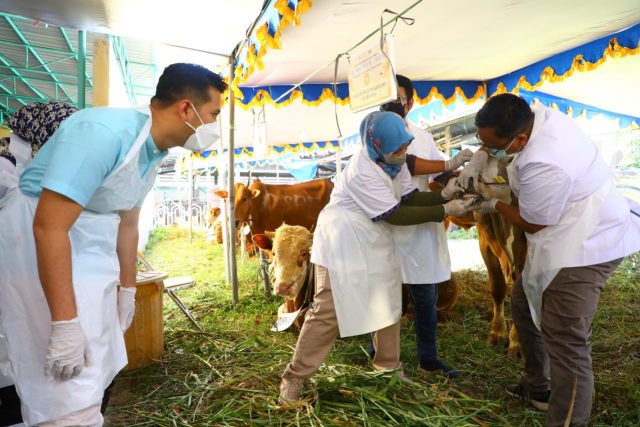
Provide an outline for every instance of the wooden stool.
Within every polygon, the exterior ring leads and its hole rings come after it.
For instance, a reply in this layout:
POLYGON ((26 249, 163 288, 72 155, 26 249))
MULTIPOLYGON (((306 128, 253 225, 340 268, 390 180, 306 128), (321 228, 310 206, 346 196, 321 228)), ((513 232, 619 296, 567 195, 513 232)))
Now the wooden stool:
POLYGON ((136 310, 132 324, 124 336, 128 359, 127 370, 133 370, 160 360, 163 354, 164 347, 163 324, 163 313, 162 298, 164 287, 163 280, 169 275, 161 272, 148 271, 137 273, 136 282, 136 310))

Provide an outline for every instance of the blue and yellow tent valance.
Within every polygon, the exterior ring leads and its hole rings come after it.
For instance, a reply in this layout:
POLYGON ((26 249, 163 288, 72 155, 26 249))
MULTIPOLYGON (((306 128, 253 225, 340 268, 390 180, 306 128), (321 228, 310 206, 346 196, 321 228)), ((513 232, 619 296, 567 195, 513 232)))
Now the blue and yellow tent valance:
POLYGON ((415 92, 414 97, 415 101, 420 105, 424 105, 434 100, 438 100, 442 101, 444 105, 449 105, 453 103, 458 99, 462 99, 465 103, 470 104, 474 103, 484 95, 484 90, 482 82, 474 81, 415 81, 413 83, 415 92))
POLYGON ((238 101, 238 104, 245 109, 267 105, 274 105, 277 107, 287 106, 296 99, 300 99, 305 105, 316 106, 325 101, 337 102, 341 105, 345 105, 349 103, 348 94, 348 87, 346 83, 341 83, 337 85, 337 100, 334 94, 333 84, 304 84, 292 90, 293 85, 283 85, 256 87, 241 87, 242 101, 238 101))
MULTIPOLYGON (((274 105, 278 107, 287 106, 296 99, 300 99, 305 105, 316 106, 325 101, 337 102, 341 105, 347 105, 349 101, 348 83, 340 83, 336 87, 337 97, 334 93, 334 84, 304 84, 294 88, 294 85, 284 85, 257 87, 240 87, 242 98, 238 103, 241 107, 245 109, 267 105, 274 105)), ((461 99, 468 104, 474 103, 484 95, 484 90, 481 82, 473 81, 418 81, 413 83, 415 88, 414 101, 422 106, 434 100, 440 100, 446 105, 452 104, 457 100, 461 99)))
POLYGON ((528 91, 520 89, 519 93, 525 100, 531 104, 536 100, 546 106, 555 108, 571 117, 576 118, 583 115, 590 119, 595 116, 600 115, 611 120, 618 120, 620 128, 632 127, 637 128, 640 123, 640 118, 617 113, 601 109, 590 105, 584 104, 538 91, 528 91))
POLYGON ((534 91, 545 82, 559 82, 570 76, 576 71, 588 71, 597 68, 609 57, 623 57, 629 55, 636 55, 640 53, 640 23, 625 30, 602 38, 543 60, 505 75, 492 79, 487 84, 487 90, 489 94, 512 92, 520 88, 529 91, 534 91))
POLYGON ((312 0, 271 0, 264 13, 261 17, 243 50, 238 54, 234 80, 232 83, 234 90, 241 84, 247 81, 257 67, 258 71, 263 68, 262 58, 266 53, 268 48, 281 49, 280 38, 283 30, 293 23, 300 25, 300 16, 312 7, 312 0))
MULTIPOLYGON (((323 153, 336 152, 338 145, 338 140, 327 140, 329 141, 307 142, 294 144, 274 145, 267 146, 266 154, 260 157, 275 158, 288 154, 299 155, 315 153, 323 153)), ((241 162, 255 159, 254 151, 253 147, 234 148, 234 155, 237 162, 241 162)), ((214 151, 206 151, 202 153, 194 153, 194 157, 199 158, 212 160, 217 158, 217 153, 214 151)), ((223 156, 228 156, 228 150, 224 150, 223 156)))

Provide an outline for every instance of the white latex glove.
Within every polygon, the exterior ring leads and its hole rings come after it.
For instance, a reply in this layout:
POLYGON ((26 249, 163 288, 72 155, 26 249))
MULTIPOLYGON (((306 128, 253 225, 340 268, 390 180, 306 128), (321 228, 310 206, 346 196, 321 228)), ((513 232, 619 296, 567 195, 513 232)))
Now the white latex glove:
POLYGON ((489 214, 497 212, 496 205, 499 199, 495 198, 492 198, 488 200, 483 200, 475 203, 470 206, 470 210, 483 214, 489 214))
POLYGON ((453 171, 457 169, 461 166, 466 162, 472 159, 474 153, 469 149, 464 149, 457 154, 449 160, 445 160, 445 171, 453 171))
POLYGON ((455 194, 463 191, 463 189, 459 186, 457 177, 454 177, 449 180, 444 188, 441 192, 441 196, 446 200, 451 200, 455 194))
POLYGON ((468 213, 470 210, 469 206, 477 202, 479 196, 470 196, 463 199, 455 199, 450 201, 443 205, 446 216, 462 216, 468 213))
POLYGON ((91 362, 90 350, 85 335, 78 318, 66 321, 55 321, 51 322, 51 331, 46 358, 45 369, 45 375, 50 376, 60 381, 66 381, 79 375, 85 366, 89 366, 91 362))
POLYGON ((131 326, 135 312, 135 303, 136 287, 127 287, 121 286, 118 295, 118 311, 120 326, 124 333, 131 326))
POLYGON ((472 158, 464 168, 458 177, 458 182, 461 187, 465 189, 472 189, 477 187, 480 173, 488 160, 489 154, 482 150, 477 150, 474 154, 472 158))

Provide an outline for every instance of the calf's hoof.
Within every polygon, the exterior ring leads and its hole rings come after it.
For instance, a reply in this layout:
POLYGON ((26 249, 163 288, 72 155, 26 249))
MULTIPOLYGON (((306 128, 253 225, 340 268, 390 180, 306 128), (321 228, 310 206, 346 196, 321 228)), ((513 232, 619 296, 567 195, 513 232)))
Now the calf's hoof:
POLYGON ((495 332, 491 332, 487 338, 487 342, 492 345, 496 346, 498 345, 503 346, 507 346, 508 342, 506 335, 495 332))
POLYGON ((510 357, 516 358, 517 357, 521 357, 520 347, 519 344, 513 345, 510 344, 508 348, 507 353, 510 357))

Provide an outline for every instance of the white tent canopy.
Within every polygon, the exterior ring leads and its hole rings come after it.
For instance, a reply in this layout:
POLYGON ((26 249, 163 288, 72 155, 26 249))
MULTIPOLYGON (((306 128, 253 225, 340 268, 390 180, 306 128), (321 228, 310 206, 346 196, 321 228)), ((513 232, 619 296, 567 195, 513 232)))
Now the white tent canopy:
MULTIPOLYGON (((560 2, 553 0, 527 1, 491 0, 476 2, 461 0, 393 0, 364 0, 358 1, 324 0, 314 2, 313 7, 301 17, 301 26, 284 32, 281 38, 283 49, 270 51, 263 59, 264 69, 253 73, 246 84, 254 86, 297 83, 319 68, 331 63, 338 53, 346 52, 368 34, 379 28, 382 11, 389 8, 398 13, 410 8, 404 15, 415 19, 415 24, 408 26, 399 21, 394 29, 396 56, 399 72, 417 80, 486 80, 503 75, 543 59, 628 27, 640 21, 640 3, 636 0, 616 0, 608 2, 597 0, 567 0, 560 2)), ((310 82, 332 82, 334 69, 331 65, 315 76, 310 82)), ((337 80, 346 81, 346 67, 342 67, 337 80)), ((385 12, 383 19, 388 22, 394 15, 385 12)))
MULTIPOLYGON (((339 53, 346 52, 380 27, 381 18, 387 24, 395 15, 382 12, 389 8, 416 21, 410 26, 399 20, 394 29, 397 71, 416 81, 442 80, 483 82, 504 75, 531 64, 623 29, 640 22, 640 3, 636 0, 568 0, 561 2, 553 0, 530 1, 490 0, 479 2, 459 0, 357 0, 316 0, 307 11, 295 17, 302 23, 277 32, 282 49, 267 47, 260 59, 264 68, 256 67, 242 79, 242 86, 289 85, 299 83, 311 75, 308 83, 332 83, 334 79, 333 61, 339 53)), ((59 25, 132 37, 228 55, 246 37, 245 32, 255 20, 259 21, 264 4, 263 0, 186 0, 177 3, 164 0, 58 0, 39 1, 3 0, 1 10, 59 25)), ((542 84, 537 90, 618 113, 640 118, 640 55, 611 59, 592 71, 574 74, 560 82, 542 84)), ((266 139, 268 145, 330 140, 339 137, 332 101, 326 101, 310 106, 298 99, 284 107, 267 102, 251 109, 236 109, 237 146, 251 146, 254 142, 256 115, 266 120, 266 139)), ((337 111, 343 135, 354 133, 364 113, 352 114, 347 106, 338 106, 337 111)), ((341 60, 337 81, 346 82, 346 60, 341 60)), ((246 48, 239 57, 242 64, 248 57, 246 48)), ((214 63, 202 64, 219 69, 214 63)), ((272 0, 266 9, 275 7, 272 0)), ((392 24, 384 28, 391 32, 392 24)))
MULTIPOLYGON (((636 0, 618 0, 606 3, 596 0, 569 0, 562 2, 546 0, 536 2, 497 0, 478 2, 437 0, 433 1, 398 0, 393 2, 378 0, 349 1, 341 0, 326 0, 313 3, 312 8, 300 16, 301 25, 283 32, 280 38, 282 50, 270 49, 262 59, 265 68, 254 72, 243 85, 262 86, 307 83, 334 83, 334 60, 339 53, 347 52, 364 38, 380 27, 381 16, 386 24, 395 15, 383 12, 387 7, 416 20, 412 26, 398 20, 394 30, 397 72, 417 81, 441 80, 482 82, 502 76, 529 65, 621 30, 640 22, 640 3, 636 0)), ((537 90, 617 113, 640 118, 640 55, 623 58, 612 58, 592 71, 575 73, 562 81, 554 83, 544 82, 537 90)), ((332 106, 321 105, 312 109, 294 101, 291 105, 279 109, 267 106, 267 133, 270 144, 290 143, 308 141, 332 139, 338 136, 332 106)), ((362 114, 353 115, 345 108, 338 107, 343 133, 353 133, 362 114)), ((346 60, 341 60, 337 81, 346 82, 346 60)), ((239 122, 251 122, 241 111, 238 115, 239 122)), ((249 144, 249 138, 239 137, 240 144, 249 144)), ((389 24, 384 31, 392 30, 389 24)))
POLYGON ((229 55, 237 44, 245 38, 245 33, 261 12, 263 0, 182 0, 178 2, 170 0, 51 0, 41 1, 3 0, 0 5, 0 10, 35 19, 58 26, 116 35, 174 45, 211 52, 229 55))

